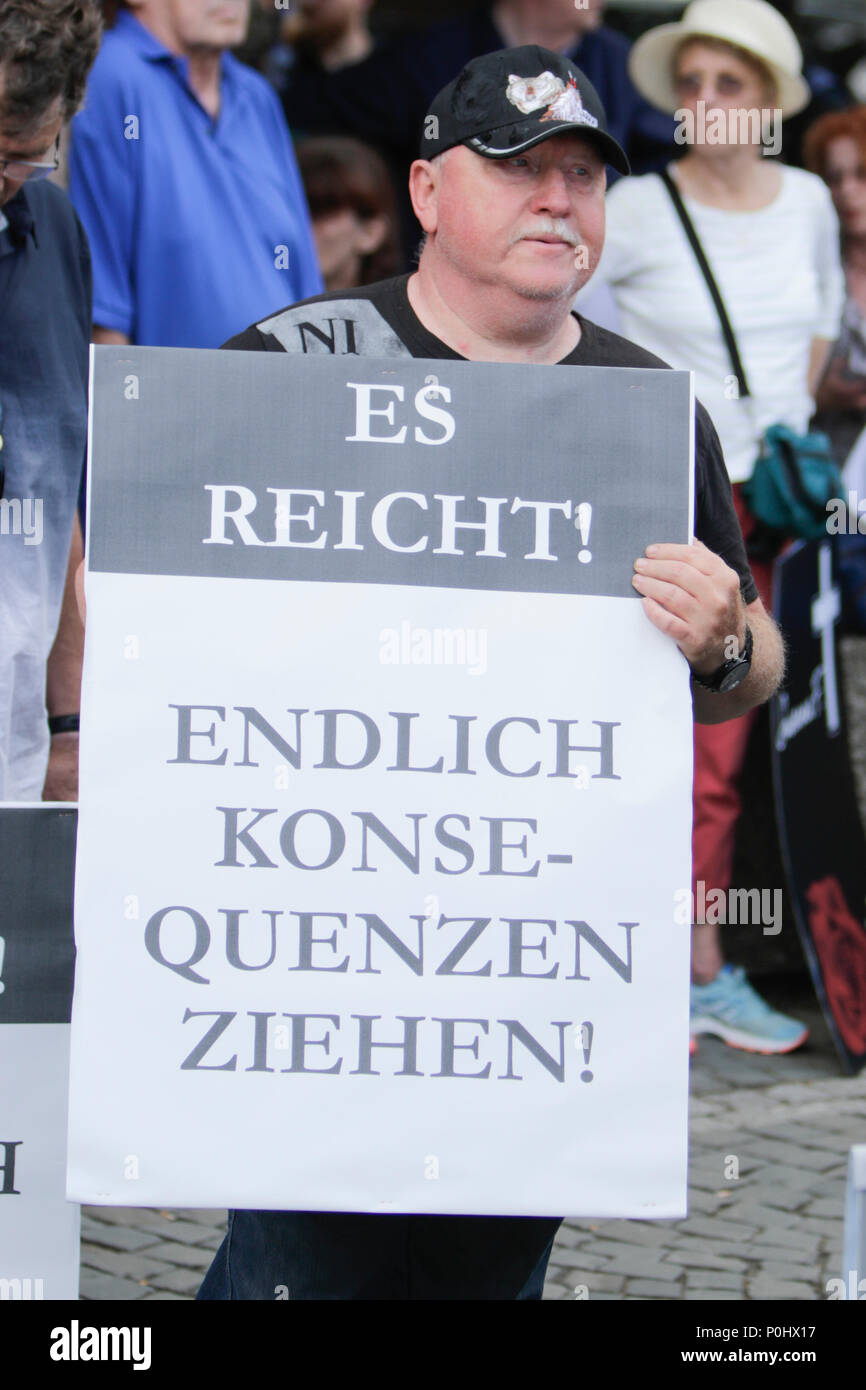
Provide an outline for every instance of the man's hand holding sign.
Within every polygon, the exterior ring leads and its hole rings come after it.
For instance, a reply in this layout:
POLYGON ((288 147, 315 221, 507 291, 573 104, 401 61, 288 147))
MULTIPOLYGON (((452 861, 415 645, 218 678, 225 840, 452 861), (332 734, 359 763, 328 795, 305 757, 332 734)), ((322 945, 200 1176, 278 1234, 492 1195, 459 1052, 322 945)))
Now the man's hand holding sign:
POLYGON ((605 160, 628 170, 593 88, 563 56, 533 46, 481 57, 434 100, 410 186, 426 239, 415 275, 290 306, 246 330, 217 354, 96 352, 78 899, 81 934, 74 1020, 70 1194, 80 1200, 232 1206, 231 1231, 203 1284, 201 1298, 535 1298, 561 1214, 678 1216, 685 1202, 688 938, 673 918, 674 895, 689 879, 692 694, 676 644, 695 672, 694 714, 714 721, 765 697, 780 674, 779 639, 754 594, 716 435, 686 376, 570 311, 603 243, 605 160), (484 633, 484 663, 466 660, 467 635, 484 633), (451 421, 433 423, 432 373, 451 421), (133 776, 137 806, 122 799, 133 776))
POLYGON ((717 723, 735 717, 768 698, 778 686, 783 668, 783 644, 777 627, 758 599, 744 605, 737 574, 698 539, 690 545, 654 544, 647 547, 645 556, 635 560, 634 586, 643 597, 645 612, 658 628, 672 637, 692 668, 693 676, 712 679, 714 673, 745 651, 747 627, 752 633, 751 661, 732 686, 716 691, 697 683, 694 687, 695 719, 702 723, 717 723))

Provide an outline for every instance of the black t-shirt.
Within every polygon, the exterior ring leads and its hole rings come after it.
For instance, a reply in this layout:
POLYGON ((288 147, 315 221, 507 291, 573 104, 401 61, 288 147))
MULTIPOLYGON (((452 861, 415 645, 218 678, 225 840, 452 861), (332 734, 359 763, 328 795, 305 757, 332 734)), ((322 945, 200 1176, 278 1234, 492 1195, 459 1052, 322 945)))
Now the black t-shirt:
MULTIPOLYGON (((288 307, 254 325, 224 344, 226 349, 370 356, 396 356, 458 360, 466 360, 425 328, 412 309, 407 292, 408 275, 354 290, 342 290, 318 296, 288 307)), ((748 566, 742 535, 732 501, 731 487, 718 437, 706 409, 698 401, 696 408, 694 535, 739 574, 743 603, 752 603, 759 596, 748 566)), ((640 347, 576 314, 582 331, 578 346, 556 365, 644 368, 666 368, 670 365, 640 347)))

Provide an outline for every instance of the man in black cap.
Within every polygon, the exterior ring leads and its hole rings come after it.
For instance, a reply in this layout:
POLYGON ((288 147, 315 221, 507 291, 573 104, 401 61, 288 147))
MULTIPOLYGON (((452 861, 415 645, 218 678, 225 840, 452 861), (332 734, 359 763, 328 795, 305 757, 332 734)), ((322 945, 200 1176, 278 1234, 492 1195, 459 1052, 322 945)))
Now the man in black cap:
MULTIPOLYGON (((477 58, 434 100, 423 129, 421 158, 412 165, 410 187, 415 211, 426 234, 417 273, 349 292, 339 291, 284 309, 225 344, 234 349, 647 368, 666 366, 649 353, 579 317, 571 308, 576 291, 592 274, 603 245, 605 163, 628 172, 626 156, 607 131, 604 110, 591 84, 570 61, 549 50, 530 45, 477 58)), ((559 1221, 553 1218, 302 1212, 236 1211, 198 1297, 205 1299, 539 1299, 546 1263, 559 1221)), ((719 723, 768 698, 782 677, 782 641, 759 599, 748 568, 720 446, 707 413, 699 405, 696 418, 695 545, 654 544, 635 563, 634 581, 649 619, 675 641, 692 666, 695 718, 719 723)))

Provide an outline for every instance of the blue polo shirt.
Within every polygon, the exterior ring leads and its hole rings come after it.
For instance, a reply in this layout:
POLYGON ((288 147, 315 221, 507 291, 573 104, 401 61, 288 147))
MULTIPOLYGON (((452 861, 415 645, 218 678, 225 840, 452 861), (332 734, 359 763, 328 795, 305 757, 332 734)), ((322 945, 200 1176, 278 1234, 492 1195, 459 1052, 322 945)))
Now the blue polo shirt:
POLYGON ((0 504, 0 800, 40 800, 50 745, 45 701, 47 660, 57 631, 86 444, 91 281, 88 248, 82 228, 65 193, 48 181, 23 186, 0 210, 0 398, 3 444, 0 460, 6 469, 4 496, 0 504))
POLYGON ((287 127, 278 100, 264 78, 226 52, 221 59, 221 107, 216 121, 201 105, 189 82, 187 60, 172 53, 125 10, 105 37, 89 80, 85 107, 73 122, 69 166, 70 194, 90 240, 94 277, 94 323, 126 334, 138 345, 216 347, 255 319, 322 290, 307 207, 287 127))

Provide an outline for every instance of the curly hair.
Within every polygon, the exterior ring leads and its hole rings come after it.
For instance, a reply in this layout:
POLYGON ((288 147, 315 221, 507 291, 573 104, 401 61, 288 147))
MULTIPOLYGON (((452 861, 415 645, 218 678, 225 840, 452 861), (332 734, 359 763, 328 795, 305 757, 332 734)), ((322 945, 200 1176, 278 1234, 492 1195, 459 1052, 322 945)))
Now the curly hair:
POLYGON ((803 139, 803 155, 806 168, 824 178, 827 148, 832 140, 847 137, 853 139, 859 147, 861 159, 866 160, 866 105, 860 105, 826 113, 810 125, 803 139))
POLYGON ((55 102, 60 98, 65 121, 73 116, 83 100, 88 74, 99 48, 102 29, 101 11, 96 0, 3 0, 0 6, 0 113, 7 131, 17 134, 39 123, 55 102))

